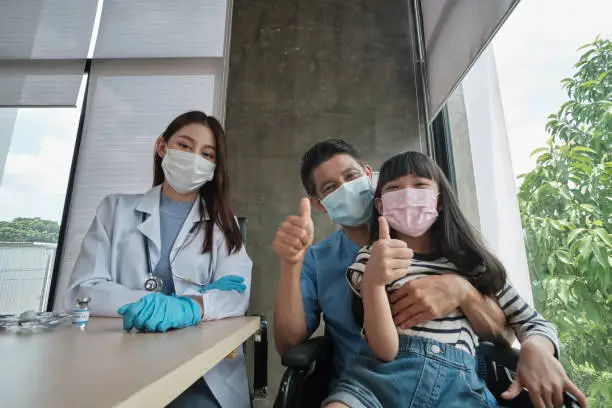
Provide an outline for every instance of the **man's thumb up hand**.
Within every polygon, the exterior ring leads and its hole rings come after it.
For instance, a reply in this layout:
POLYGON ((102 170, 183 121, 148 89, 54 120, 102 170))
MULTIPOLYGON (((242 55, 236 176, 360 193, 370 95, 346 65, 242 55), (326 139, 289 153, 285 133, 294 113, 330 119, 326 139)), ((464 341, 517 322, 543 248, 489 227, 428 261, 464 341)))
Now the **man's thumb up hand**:
POLYGON ((311 210, 310 199, 305 197, 301 199, 300 204, 300 214, 302 218, 312 221, 311 213, 311 210))
POLYGON ((301 218, 305 221, 307 233, 308 233, 308 239, 306 243, 307 247, 308 246, 312 245, 314 238, 314 226, 311 213, 311 204, 309 198, 303 197, 300 203, 300 214, 301 218))

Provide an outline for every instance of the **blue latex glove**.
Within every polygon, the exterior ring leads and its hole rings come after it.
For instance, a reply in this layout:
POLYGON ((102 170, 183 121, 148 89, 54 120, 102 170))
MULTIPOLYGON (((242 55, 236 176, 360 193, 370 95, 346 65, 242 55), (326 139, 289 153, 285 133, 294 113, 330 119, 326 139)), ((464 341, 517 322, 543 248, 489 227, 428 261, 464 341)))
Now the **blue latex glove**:
POLYGON ((229 291, 233 290, 239 293, 241 293, 245 291, 247 287, 244 283, 244 278, 236 275, 227 275, 207 285, 200 289, 200 293, 215 289, 223 291, 229 291))
POLYGON ((152 293, 133 303, 127 304, 118 309, 118 313, 123 316, 124 329, 127 331, 134 329, 142 331, 155 332, 164 332, 170 329, 177 329, 196 325, 200 322, 201 316, 201 310, 199 305, 192 299, 185 297, 168 296, 161 293, 152 293))

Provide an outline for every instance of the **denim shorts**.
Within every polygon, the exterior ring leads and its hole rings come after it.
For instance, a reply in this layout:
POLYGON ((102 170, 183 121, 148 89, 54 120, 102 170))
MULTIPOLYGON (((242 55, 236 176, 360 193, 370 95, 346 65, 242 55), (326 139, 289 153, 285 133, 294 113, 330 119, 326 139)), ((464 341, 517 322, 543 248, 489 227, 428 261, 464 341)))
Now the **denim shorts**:
POLYGON ((332 402, 341 402, 352 408, 420 408, 433 407, 456 408, 483 407, 498 407, 496 400, 476 373, 476 360, 470 354, 439 342, 416 336, 400 336, 398 354, 392 362, 380 362, 366 345, 348 366, 340 378, 331 395, 324 401, 323 406, 332 402))

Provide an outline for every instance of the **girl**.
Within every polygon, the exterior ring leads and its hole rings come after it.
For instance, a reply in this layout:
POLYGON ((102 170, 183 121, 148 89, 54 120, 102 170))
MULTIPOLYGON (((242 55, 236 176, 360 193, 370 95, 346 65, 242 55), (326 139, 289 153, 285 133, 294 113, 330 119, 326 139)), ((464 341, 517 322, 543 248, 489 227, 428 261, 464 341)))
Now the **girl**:
MULTIPOLYGON (((244 249, 239 228, 229 205, 229 184, 225 133, 216 119, 198 111, 183 113, 173 120, 155 143, 153 188, 143 194, 119 194, 107 196, 100 204, 92 224, 84 239, 69 283, 66 306, 71 307, 78 297, 89 297, 91 314, 97 316, 123 316, 124 328, 157 332, 197 325, 202 320, 211 320, 244 315, 248 306, 252 263, 244 249)), ((234 358, 226 358, 173 402, 169 407, 250 407, 249 391, 243 357, 240 351, 234 358)))
MULTIPOLYGON (((375 194, 375 208, 372 226, 372 241, 378 241, 360 251, 355 262, 347 271, 348 282, 355 294, 363 300, 363 326, 368 344, 341 377, 334 392, 323 404, 328 407, 497 407, 496 400, 476 374, 474 357, 477 339, 470 323, 459 308, 442 318, 424 322, 407 329, 395 327, 387 295, 409 281, 430 275, 455 274, 462 276, 482 293, 497 300, 521 343, 530 336, 544 336, 558 349, 556 330, 524 301, 508 282, 504 267, 487 249, 462 214, 449 183, 438 166, 425 155, 415 152, 406 152, 393 157, 382 165, 375 194)), ((562 392, 543 397, 543 407, 563 403, 562 392)))

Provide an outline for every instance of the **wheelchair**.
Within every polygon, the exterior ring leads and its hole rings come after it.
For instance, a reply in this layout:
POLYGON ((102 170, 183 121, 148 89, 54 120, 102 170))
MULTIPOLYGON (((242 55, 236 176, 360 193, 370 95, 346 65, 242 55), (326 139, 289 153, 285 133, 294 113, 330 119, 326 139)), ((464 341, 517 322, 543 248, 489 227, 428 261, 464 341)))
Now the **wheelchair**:
MULTIPOLYGON (((286 368, 273 408, 319 408, 322 402, 329 393, 329 385, 333 371, 332 359, 333 353, 333 341, 330 335, 326 335, 313 338, 288 350, 282 358, 281 363, 286 368)), ((479 376, 485 381, 489 389, 502 407, 515 408, 529 408, 533 406, 527 392, 523 391, 517 398, 509 401, 502 399, 501 395, 510 385, 515 374, 519 355, 519 350, 501 347, 488 342, 482 342, 477 349, 477 368, 479 376)), ((568 408, 580 408, 577 401, 570 393, 565 393, 565 401, 564 406, 568 408)))

